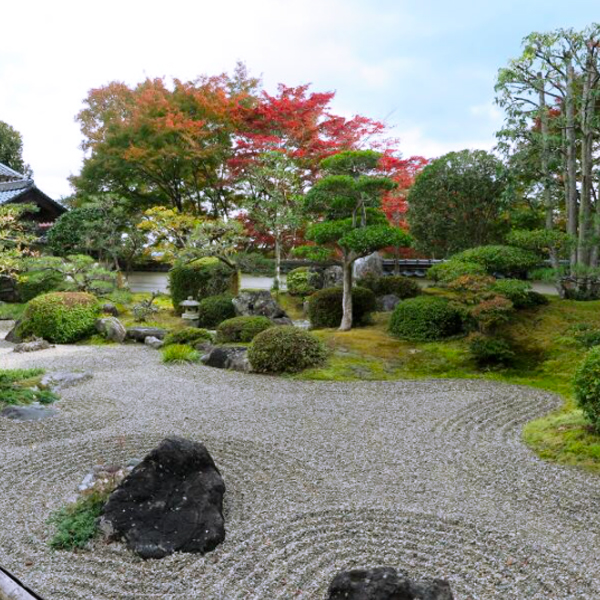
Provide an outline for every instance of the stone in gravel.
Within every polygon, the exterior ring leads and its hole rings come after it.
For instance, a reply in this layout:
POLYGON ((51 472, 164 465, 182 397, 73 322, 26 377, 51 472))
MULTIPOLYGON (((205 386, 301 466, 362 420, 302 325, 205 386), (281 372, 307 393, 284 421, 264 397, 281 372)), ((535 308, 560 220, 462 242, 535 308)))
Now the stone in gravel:
POLYGON ((120 313, 119 312, 118 308, 112 303, 110 302, 106 302, 108 303, 104 303, 101 307, 101 312, 105 314, 108 314, 114 317, 118 317, 120 313))
POLYGON ((247 356, 247 347, 236 347, 216 346, 211 349, 209 353, 203 356, 201 360, 207 366, 223 369, 227 369, 245 372, 251 372, 251 366, 247 356))
POLYGON ((13 352, 22 353, 32 352, 44 350, 56 347, 47 341, 41 338, 37 338, 31 341, 19 343, 14 346, 13 352))
POLYGON ((117 318, 113 316, 113 317, 100 318, 96 320, 95 325, 96 330, 105 338, 110 341, 121 343, 125 341, 127 330, 117 318))
POLYGON ((84 381, 90 380, 93 376, 91 372, 84 372, 80 373, 72 372, 55 372, 43 376, 40 383, 41 387, 49 388, 53 391, 57 391, 69 387, 76 385, 84 381))
POLYGON ((268 290, 241 290, 237 297, 232 300, 237 316, 264 316, 273 319, 286 318, 287 314, 276 302, 268 290))
POLYGON ((0 412, 0 416, 21 422, 26 421, 39 421, 58 414, 57 410, 49 407, 36 404, 26 406, 9 406, 5 408, 0 412))
POLYGON ((442 580, 434 580, 430 582, 415 582, 397 573, 396 569, 389 567, 381 567, 370 569, 359 569, 338 573, 329 587, 327 600, 454 600, 449 584, 442 580))
POLYGON ((19 343, 23 342, 23 338, 17 333, 18 328, 22 321, 21 320, 17 320, 12 328, 6 335, 4 339, 8 342, 13 343, 19 343))
POLYGON ((377 299, 377 304, 380 311, 387 312, 393 311, 396 306, 400 301, 399 297, 393 294, 387 294, 378 298, 377 299))
POLYGON ((146 337, 153 337, 163 340, 166 334, 166 330, 158 328, 152 327, 141 327, 132 327, 127 329, 127 338, 132 339, 138 342, 143 343, 146 337))
POLYGON ((151 348, 158 349, 162 348, 164 344, 164 341, 156 337, 152 336, 147 336, 144 340, 144 344, 150 346, 151 348))
POLYGON ((178 437, 172 437, 164 440, 142 460, 109 497, 100 520, 100 529, 110 540, 124 538, 130 549, 143 558, 161 558, 176 551, 198 553, 205 553, 212 550, 225 539, 223 510, 224 482, 211 456, 203 444, 178 437))

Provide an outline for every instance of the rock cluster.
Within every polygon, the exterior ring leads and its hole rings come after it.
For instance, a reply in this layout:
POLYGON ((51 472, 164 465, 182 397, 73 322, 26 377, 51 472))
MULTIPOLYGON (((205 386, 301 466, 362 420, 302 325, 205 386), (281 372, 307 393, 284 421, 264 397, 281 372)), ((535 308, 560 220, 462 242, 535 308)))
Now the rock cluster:
POLYGON ((47 341, 41 338, 36 338, 30 341, 18 343, 13 347, 13 352, 20 353, 34 352, 44 350, 55 347, 47 341))

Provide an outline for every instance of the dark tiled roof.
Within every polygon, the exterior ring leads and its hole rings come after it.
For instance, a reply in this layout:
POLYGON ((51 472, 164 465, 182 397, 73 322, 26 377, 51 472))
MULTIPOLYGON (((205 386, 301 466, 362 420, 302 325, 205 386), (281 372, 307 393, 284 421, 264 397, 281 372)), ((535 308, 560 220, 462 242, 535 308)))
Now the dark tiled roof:
POLYGON ((0 163, 0 179, 4 179, 6 178, 16 180, 24 180, 26 179, 24 175, 15 171, 4 164, 0 163))
MULTIPOLYGON (((0 204, 8 202, 17 198, 35 187, 33 180, 29 179, 23 179, 16 181, 0 182, 0 204)), ((4 165, 0 165, 0 167, 4 165)))

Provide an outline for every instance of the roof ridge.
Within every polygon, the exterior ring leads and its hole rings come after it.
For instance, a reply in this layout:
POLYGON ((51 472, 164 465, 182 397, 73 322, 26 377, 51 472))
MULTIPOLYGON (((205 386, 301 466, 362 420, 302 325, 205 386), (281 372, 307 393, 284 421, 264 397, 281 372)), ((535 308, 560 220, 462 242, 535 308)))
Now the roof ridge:
POLYGON ((11 177, 22 180, 26 178, 24 174, 20 173, 4 164, 0 162, 0 175, 11 177))

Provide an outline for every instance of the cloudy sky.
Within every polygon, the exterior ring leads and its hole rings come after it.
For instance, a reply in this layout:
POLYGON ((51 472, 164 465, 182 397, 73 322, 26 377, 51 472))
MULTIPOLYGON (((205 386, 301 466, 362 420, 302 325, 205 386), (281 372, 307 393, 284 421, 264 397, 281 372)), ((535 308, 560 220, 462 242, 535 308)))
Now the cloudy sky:
POLYGON ((291 85, 311 82, 315 91, 336 91, 334 110, 345 115, 359 114, 387 121, 401 140, 402 154, 432 157, 457 148, 491 148, 503 116, 493 104, 495 72, 519 53, 521 39, 532 31, 544 31, 559 27, 582 27, 600 19, 599 0, 503 0, 494 2, 469 0, 226 0, 219 2, 200 0, 104 0, 95 3, 78 0, 21 0, 1 3, 0 18, 0 119, 9 123, 23 134, 26 160, 32 166, 38 186, 55 199, 70 193, 67 177, 79 171, 81 159, 79 127, 73 120, 89 90, 116 79, 132 85, 146 77, 165 76, 192 79, 198 75, 231 71, 237 59, 245 62, 253 75, 261 75, 268 90, 274 91, 278 81, 291 85))

